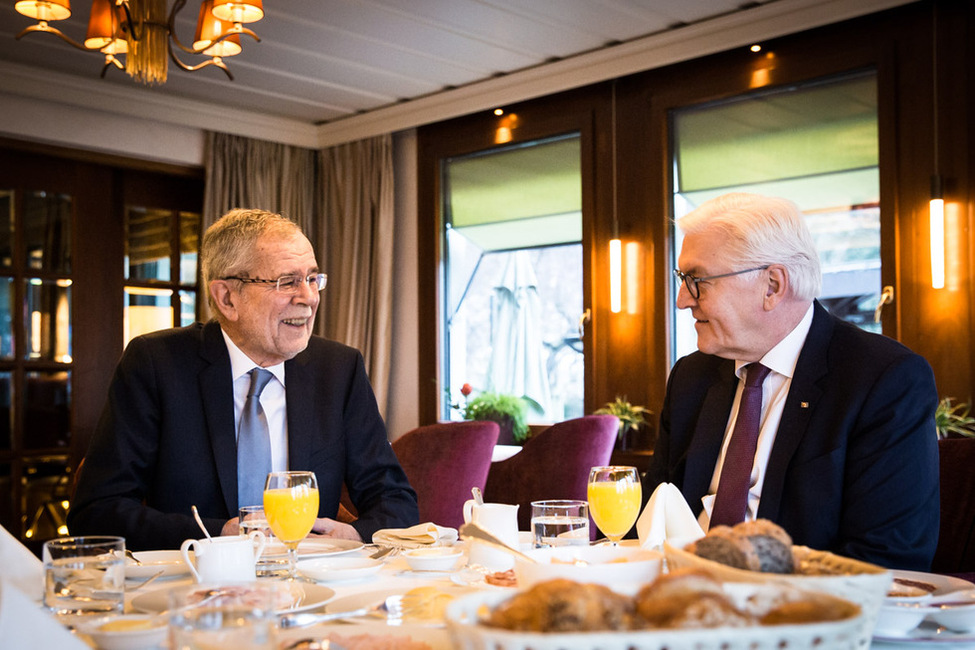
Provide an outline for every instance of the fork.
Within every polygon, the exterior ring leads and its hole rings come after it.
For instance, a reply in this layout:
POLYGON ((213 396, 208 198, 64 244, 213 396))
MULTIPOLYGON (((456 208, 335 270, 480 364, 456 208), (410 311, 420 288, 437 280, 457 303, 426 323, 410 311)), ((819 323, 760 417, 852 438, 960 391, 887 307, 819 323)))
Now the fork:
POLYGON ((348 618, 357 618, 369 616, 378 616, 386 618, 398 618, 402 616, 402 595, 388 596, 385 600, 369 606, 350 611, 321 613, 302 612, 282 615, 278 620, 278 626, 282 629, 289 629, 348 618))

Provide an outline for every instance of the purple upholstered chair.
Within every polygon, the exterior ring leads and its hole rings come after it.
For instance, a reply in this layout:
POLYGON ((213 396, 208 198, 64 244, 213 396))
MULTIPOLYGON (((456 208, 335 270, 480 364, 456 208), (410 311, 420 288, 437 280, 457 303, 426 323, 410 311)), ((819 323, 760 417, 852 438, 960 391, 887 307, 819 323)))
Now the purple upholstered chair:
MULTIPOLYGON (((587 500, 587 484, 590 467, 608 464, 617 438, 618 418, 612 415, 589 415, 554 424, 528 440, 520 452, 509 458, 492 464, 484 494, 485 501, 519 505, 518 516, 520 530, 530 530, 531 501, 547 499, 568 499, 587 500)), ((596 537, 596 528, 591 525, 591 536, 596 537)))
POLYGON ((940 472, 940 508, 941 514, 939 539, 932 565, 933 572, 958 575, 970 580, 975 578, 975 473, 975 440, 967 438, 949 438, 939 440, 940 472))
POLYGON ((484 491, 493 452, 499 435, 499 425, 492 421, 464 421, 439 423, 416 428, 393 441, 392 447, 412 486, 417 492, 420 521, 456 528, 463 524, 463 503, 472 497, 471 490, 475 486, 484 491))

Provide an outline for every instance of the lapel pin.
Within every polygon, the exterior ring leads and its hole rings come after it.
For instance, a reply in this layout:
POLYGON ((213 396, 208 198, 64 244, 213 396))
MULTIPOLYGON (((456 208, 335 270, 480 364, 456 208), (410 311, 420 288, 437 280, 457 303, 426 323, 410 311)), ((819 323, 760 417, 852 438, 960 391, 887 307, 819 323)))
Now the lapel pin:
POLYGON ((809 402, 805 401, 801 401, 800 403, 800 407, 804 409, 809 408, 809 402))

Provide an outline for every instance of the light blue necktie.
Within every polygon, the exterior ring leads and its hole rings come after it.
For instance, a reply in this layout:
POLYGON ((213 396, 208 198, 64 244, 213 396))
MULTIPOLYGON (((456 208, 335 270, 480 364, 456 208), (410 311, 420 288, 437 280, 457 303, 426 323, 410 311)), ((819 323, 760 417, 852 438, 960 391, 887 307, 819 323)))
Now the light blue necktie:
POLYGON ((271 456, 269 430, 266 417, 260 402, 260 394, 273 376, 271 372, 261 368, 254 368, 250 373, 251 383, 241 416, 237 445, 238 507, 263 504, 263 491, 267 475, 271 470, 271 456))

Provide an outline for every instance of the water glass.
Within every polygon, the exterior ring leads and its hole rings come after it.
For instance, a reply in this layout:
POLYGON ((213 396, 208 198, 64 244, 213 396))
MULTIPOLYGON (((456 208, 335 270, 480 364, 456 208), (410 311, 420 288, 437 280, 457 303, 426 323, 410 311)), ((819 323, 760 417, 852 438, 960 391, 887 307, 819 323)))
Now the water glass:
MULTIPOLYGON (((268 524, 262 504, 239 507, 239 535, 248 536, 252 531, 259 530, 264 534, 269 548, 274 542, 273 533, 268 524)), ((256 578, 278 577, 287 571, 287 566, 275 559, 267 559, 267 552, 258 559, 256 567, 256 578)))
POLYGON ((43 543, 42 553, 45 581, 44 605, 57 616, 67 619, 80 616, 122 613, 124 606, 125 560, 125 541, 123 537, 100 536, 58 538, 43 543))
POLYGON ((236 650, 243 650, 273 647, 273 634, 274 606, 277 596, 277 583, 268 581, 236 584, 201 584, 186 588, 171 590, 169 597, 169 625, 171 650, 200 650, 214 648, 232 648, 236 650))
POLYGON ((590 541, 589 516, 588 502, 580 500, 543 500, 531 502, 531 529, 535 548, 554 546, 589 545, 590 541))

